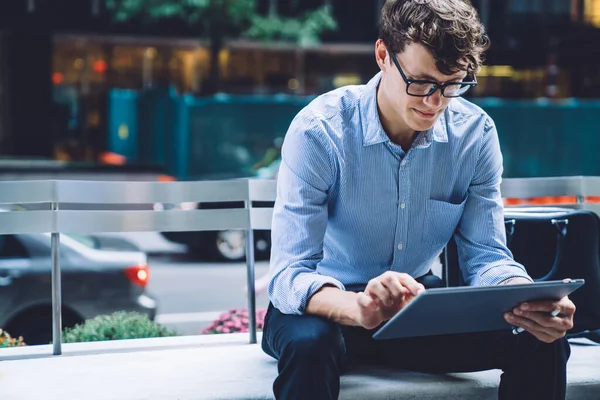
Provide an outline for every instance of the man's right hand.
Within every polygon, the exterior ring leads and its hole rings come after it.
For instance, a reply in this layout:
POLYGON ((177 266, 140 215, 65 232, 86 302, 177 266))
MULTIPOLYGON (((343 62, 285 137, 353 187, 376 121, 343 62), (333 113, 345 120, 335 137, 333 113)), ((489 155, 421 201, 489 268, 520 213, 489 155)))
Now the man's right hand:
POLYGON ((392 317, 409 303, 416 295, 425 290, 424 286, 418 282, 408 274, 389 271, 369 281, 368 285, 363 292, 358 292, 357 301, 358 310, 355 322, 367 329, 371 329, 375 328, 392 317))

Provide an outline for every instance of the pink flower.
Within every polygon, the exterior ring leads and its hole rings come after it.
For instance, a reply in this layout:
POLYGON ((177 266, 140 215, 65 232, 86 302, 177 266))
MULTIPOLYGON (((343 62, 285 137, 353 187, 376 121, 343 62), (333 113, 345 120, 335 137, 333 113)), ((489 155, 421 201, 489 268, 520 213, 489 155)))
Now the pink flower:
MULTIPOLYGON (((248 332, 249 328, 249 311, 245 308, 233 309, 223 313, 207 327, 201 333, 220 333, 243 332, 248 332)), ((266 309, 256 310, 255 318, 257 329, 263 329, 264 322, 264 318, 266 314, 266 309)))

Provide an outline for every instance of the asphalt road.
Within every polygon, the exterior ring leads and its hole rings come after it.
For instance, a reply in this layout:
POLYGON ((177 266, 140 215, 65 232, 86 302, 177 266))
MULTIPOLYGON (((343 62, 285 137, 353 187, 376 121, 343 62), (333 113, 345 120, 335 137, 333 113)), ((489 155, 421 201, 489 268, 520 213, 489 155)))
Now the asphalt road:
MULTIPOLYGON (((221 313, 233 308, 247 307, 246 282, 246 263, 214 263, 178 261, 160 257, 150 259, 150 275, 148 291, 159 300, 157 321, 177 331, 182 334, 191 335, 197 334, 221 313)), ((256 262, 256 278, 260 277, 268 271, 268 262, 256 262)), ((265 292, 257 296, 257 308, 266 308, 268 304, 268 298, 265 292)))

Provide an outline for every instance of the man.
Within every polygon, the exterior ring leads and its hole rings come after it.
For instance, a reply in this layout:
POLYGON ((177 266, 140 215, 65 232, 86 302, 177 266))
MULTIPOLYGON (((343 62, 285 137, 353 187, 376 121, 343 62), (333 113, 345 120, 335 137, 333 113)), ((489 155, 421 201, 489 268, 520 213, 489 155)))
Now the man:
POLYGON ((265 321, 262 345, 265 352, 278 360, 278 373, 273 390, 277 399, 337 399, 340 374, 356 363, 370 363, 409 370, 429 372, 464 372, 499 368, 504 371, 498 393, 501 399, 563 399, 566 391, 566 367, 570 349, 564 333, 572 327, 575 306, 567 297, 556 302, 525 303, 505 316, 508 322, 527 331, 516 336, 507 331, 380 341, 372 340, 373 332, 416 296, 430 277, 430 266, 452 235, 456 238, 463 276, 469 285, 490 285, 532 282, 522 265, 515 262, 506 246, 500 190, 502 160, 495 124, 483 110, 459 97, 473 87, 488 41, 476 12, 467 0, 388 0, 383 8, 375 56, 381 71, 366 85, 341 88, 318 97, 295 117, 284 140, 272 230, 271 278, 268 290, 271 302, 265 321))

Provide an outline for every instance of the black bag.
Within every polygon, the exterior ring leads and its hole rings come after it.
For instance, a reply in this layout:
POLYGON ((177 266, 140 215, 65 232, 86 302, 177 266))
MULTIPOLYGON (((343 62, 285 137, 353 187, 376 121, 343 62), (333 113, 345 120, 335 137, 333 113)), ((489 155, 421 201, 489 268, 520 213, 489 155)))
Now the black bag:
MULTIPOLYGON (((559 280, 566 278, 583 278, 587 283, 569 296, 577 308, 574 319, 574 327, 569 333, 570 337, 583 332, 593 340, 597 340, 600 331, 600 217, 591 211, 560 208, 540 207, 518 208, 505 208, 505 223, 508 246, 516 260, 525 266, 529 275, 536 281, 559 280)), ((445 251, 443 259, 445 278, 448 286, 460 286, 465 284, 459 267, 455 240, 451 239, 445 251)))

